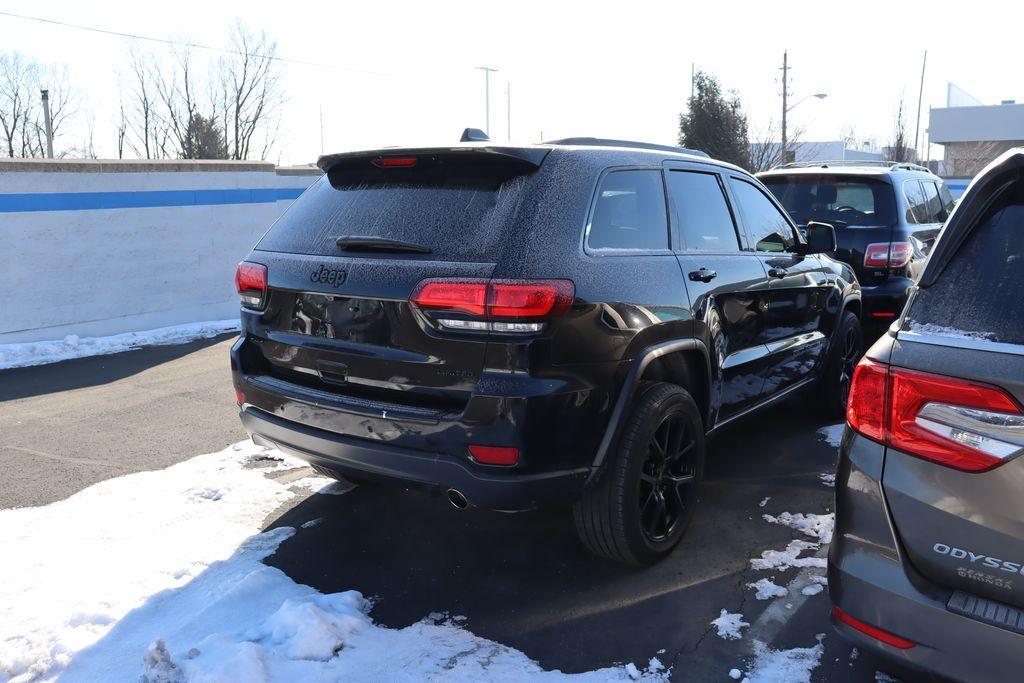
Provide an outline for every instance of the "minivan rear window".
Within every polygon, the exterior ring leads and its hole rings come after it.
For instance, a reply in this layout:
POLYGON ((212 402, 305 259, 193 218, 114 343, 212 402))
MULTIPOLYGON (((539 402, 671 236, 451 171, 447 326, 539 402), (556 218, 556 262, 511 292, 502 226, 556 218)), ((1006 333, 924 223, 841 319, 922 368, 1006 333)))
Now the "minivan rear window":
POLYGON ((795 174, 761 177, 762 182, 778 199, 797 223, 802 225, 810 221, 820 221, 838 226, 888 227, 896 224, 897 215, 895 197, 892 185, 880 179, 854 176, 815 174, 795 174))
POLYGON ((907 315, 909 321, 937 326, 982 337, 997 342, 1024 344, 1024 297, 1020 295, 1024 282, 1024 193, 1019 192, 1016 198, 996 209, 978 226, 956 253, 931 287, 920 289, 907 315))
MULTIPOLYGON (((423 258, 438 259, 479 260, 483 254, 493 254, 501 237, 502 228, 509 222, 519 203, 525 182, 523 175, 497 185, 370 183, 333 186, 325 175, 305 192, 275 223, 257 245, 258 250, 314 255, 380 256, 380 254, 343 251, 335 244, 339 236, 373 237, 415 244, 431 249, 423 258)), ((402 253, 403 258, 415 257, 402 253)))

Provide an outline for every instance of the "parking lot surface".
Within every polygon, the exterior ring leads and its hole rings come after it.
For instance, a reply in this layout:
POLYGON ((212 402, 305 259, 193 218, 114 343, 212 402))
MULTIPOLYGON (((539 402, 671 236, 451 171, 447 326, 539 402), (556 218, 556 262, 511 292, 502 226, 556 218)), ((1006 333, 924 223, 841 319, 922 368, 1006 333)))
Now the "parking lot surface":
MULTIPOLYGON (((794 399, 736 425, 713 440, 697 517, 682 544, 665 562, 640 572, 593 559, 576 542, 568 509, 514 514, 454 510, 443 498, 364 485, 344 495, 308 495, 269 516, 267 527, 291 526, 297 530, 266 562, 324 593, 354 589, 375 600, 371 616, 382 626, 404 627, 435 611, 465 618, 463 625, 473 633, 519 649, 546 668, 578 673, 621 661, 645 664, 655 656, 680 680, 729 680, 729 669, 746 670, 756 639, 775 649, 812 648, 823 633, 824 653, 813 680, 872 680, 885 663, 851 649, 829 626, 827 591, 808 596, 796 590, 775 599, 758 600, 749 584, 766 577, 786 587, 802 570, 754 570, 749 562, 767 550, 783 550, 792 539, 814 540, 788 527, 763 520, 762 515, 832 512, 833 491, 819 476, 832 471, 837 450, 817 432, 824 425, 808 417, 804 402, 794 399), (739 640, 723 640, 709 622, 722 612, 741 613, 750 626, 739 640)), ((0 454, 7 473, 0 488, 0 508, 45 504, 66 497, 98 481, 134 471, 162 468, 244 438, 235 413, 227 364, 228 339, 189 343, 0 373, 0 454)))

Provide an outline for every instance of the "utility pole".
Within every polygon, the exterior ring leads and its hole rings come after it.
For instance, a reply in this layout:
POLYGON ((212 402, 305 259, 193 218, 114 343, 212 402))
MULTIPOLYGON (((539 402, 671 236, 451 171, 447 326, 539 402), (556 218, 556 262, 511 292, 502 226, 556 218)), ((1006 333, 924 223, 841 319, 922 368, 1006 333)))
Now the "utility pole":
POLYGON ((787 125, 788 103, 788 50, 784 52, 782 71, 782 108, 781 131, 781 159, 783 164, 788 163, 787 150, 787 125))
POLYGON ((485 66, 475 68, 484 72, 485 80, 485 132, 490 138, 489 115, 489 104, 490 100, 489 93, 489 88, 490 74, 499 71, 498 69, 485 66))
MULTIPOLYGON (((923 88, 927 56, 927 50, 925 50, 922 65, 921 77, 919 89, 919 97, 917 111, 917 116, 915 132, 915 141, 914 148, 916 154, 919 150, 918 146, 920 129, 920 119, 923 95, 923 88)), ((925 160, 927 163, 927 152, 925 155, 925 160)))
POLYGON ((506 93, 507 127, 506 126, 507 140, 511 141, 511 105, 510 82, 506 82, 506 93))
POLYGON ((42 88, 41 93, 45 124, 45 130, 47 151, 47 158, 53 158, 53 142, 52 123, 50 114, 48 90, 42 88))

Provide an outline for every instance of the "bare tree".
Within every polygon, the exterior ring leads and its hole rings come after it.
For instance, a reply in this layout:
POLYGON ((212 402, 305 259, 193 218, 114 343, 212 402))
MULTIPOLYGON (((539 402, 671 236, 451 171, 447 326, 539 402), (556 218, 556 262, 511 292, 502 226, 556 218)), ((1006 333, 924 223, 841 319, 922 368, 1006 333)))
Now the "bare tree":
POLYGON ((284 96, 280 78, 280 68, 276 58, 277 44, 263 32, 255 34, 239 22, 232 29, 230 43, 231 55, 221 59, 218 65, 220 96, 220 114, 226 141, 227 156, 232 159, 266 158, 275 143, 284 96))
MULTIPOLYGON (((765 128, 755 135, 751 143, 749 169, 753 173, 765 171, 782 165, 787 162, 785 154, 779 141, 781 137, 781 129, 771 119, 765 128)), ((808 143, 804 143, 805 128, 801 126, 794 127, 790 126, 787 130, 787 148, 791 154, 798 150, 803 153, 815 154, 815 150, 811 148, 805 149, 808 143)))
POLYGON ((69 84, 66 68, 39 64, 16 52, 0 54, 0 131, 3 135, 3 152, 10 157, 40 157, 46 154, 46 124, 41 103, 41 90, 46 89, 49 93, 51 128, 55 143, 66 127, 66 123, 77 113, 77 96, 69 84))
POLYGON ((891 161, 898 162, 911 162, 916 161, 916 154, 910 145, 907 131, 905 107, 904 97, 901 95, 894 120, 894 127, 892 140, 886 151, 891 161))
POLYGON ((124 130, 120 135, 119 148, 125 143, 140 159, 164 158, 165 154, 167 133, 164 129, 165 125, 158 111, 160 95, 158 91, 159 71, 155 58, 151 55, 142 53, 133 49, 129 56, 129 68, 127 92, 127 105, 121 111, 124 130))

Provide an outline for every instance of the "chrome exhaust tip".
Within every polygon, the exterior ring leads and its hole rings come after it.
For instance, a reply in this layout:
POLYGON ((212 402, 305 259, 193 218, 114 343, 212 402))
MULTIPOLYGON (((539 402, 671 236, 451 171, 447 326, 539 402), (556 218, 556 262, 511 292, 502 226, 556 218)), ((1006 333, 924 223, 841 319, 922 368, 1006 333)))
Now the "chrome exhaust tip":
POLYGON ((451 488, 447 490, 446 494, 449 501, 455 509, 463 510, 467 508, 469 504, 464 495, 456 489, 451 488))

